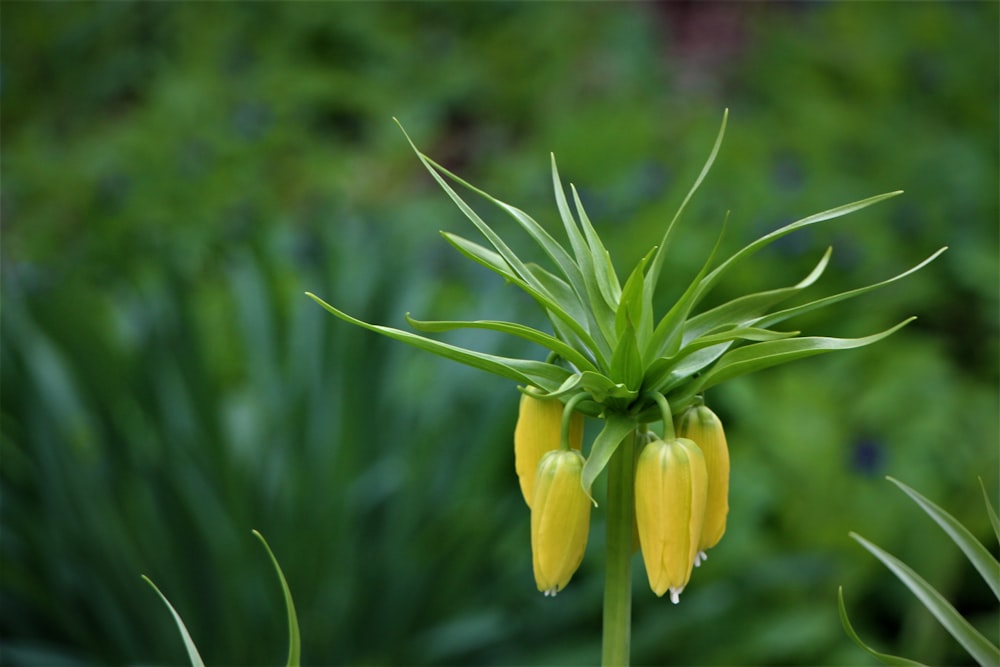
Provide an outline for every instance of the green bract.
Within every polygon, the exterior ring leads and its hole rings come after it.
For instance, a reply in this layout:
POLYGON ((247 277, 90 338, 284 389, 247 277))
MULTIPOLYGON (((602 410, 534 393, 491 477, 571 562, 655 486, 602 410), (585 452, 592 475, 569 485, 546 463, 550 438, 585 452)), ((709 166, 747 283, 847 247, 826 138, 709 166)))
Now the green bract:
POLYGON ((796 331, 777 331, 771 327, 791 317, 859 295, 902 278, 932 261, 943 248, 912 268, 885 281, 780 310, 773 308, 813 284, 827 267, 830 249, 822 256, 814 269, 798 283, 787 287, 747 295, 699 313, 698 304, 734 265, 789 233, 814 224, 843 216, 901 193, 884 193, 809 216, 762 236, 712 268, 715 250, 668 313, 655 314, 652 303, 677 221, 714 162, 724 135, 727 111, 707 161, 658 244, 634 267, 622 285, 607 251, 584 210, 575 187, 570 186, 575 216, 552 158, 552 176, 557 206, 569 244, 560 243, 529 215, 471 185, 412 146, 425 167, 487 241, 488 247, 451 233, 442 233, 446 240, 465 256, 493 271, 532 296, 552 322, 552 334, 517 323, 497 321, 424 321, 406 317, 410 325, 421 332, 438 332, 461 328, 491 329, 533 341, 550 351, 548 362, 502 357, 465 349, 407 331, 363 322, 341 311, 311 293, 306 293, 330 312, 347 321, 445 357, 530 386, 565 401, 577 394, 585 394, 577 409, 606 423, 594 442, 582 474, 587 491, 622 441, 638 424, 660 420, 659 408, 646 396, 661 393, 676 412, 685 409, 699 393, 726 380, 797 359, 834 350, 861 347, 883 339, 912 320, 905 320, 886 330, 860 338, 802 337, 796 331), (524 262, 456 191, 452 184, 473 192, 505 211, 526 231, 552 262, 549 268, 524 262))

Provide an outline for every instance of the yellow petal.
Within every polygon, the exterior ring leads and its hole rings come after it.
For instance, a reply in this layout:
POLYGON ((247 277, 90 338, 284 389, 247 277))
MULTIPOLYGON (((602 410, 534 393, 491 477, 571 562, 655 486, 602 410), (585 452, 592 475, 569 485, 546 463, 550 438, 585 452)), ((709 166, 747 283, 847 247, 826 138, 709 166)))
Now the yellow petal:
POLYGON ((729 508, 728 497, 730 466, 728 447, 722 424, 717 415, 704 405, 696 405, 683 412, 678 424, 677 436, 693 440, 703 452, 708 473, 708 492, 704 527, 699 543, 699 550, 705 550, 715 546, 721 539, 725 531, 729 508))
MULTIPOLYGON (((545 400, 522 394, 520 401, 519 414, 514 433, 515 455, 515 467, 523 497, 530 508, 538 465, 545 453, 559 448, 561 425, 564 404, 557 399, 545 400)), ((583 416, 578 412, 571 417, 569 438, 571 447, 579 451, 582 447, 583 427, 583 416)))
POLYGON ((568 583, 582 561, 588 539, 591 502, 581 486, 581 476, 584 460, 581 454, 574 450, 555 450, 545 454, 539 464, 536 478, 534 502, 531 508, 531 539, 534 573, 538 589, 548 595, 554 595, 568 583))
POLYGON ((698 551, 698 542, 702 529, 707 488, 707 475, 703 456, 695 444, 689 440, 679 438, 668 441, 656 439, 645 446, 637 462, 635 482, 636 522, 644 561, 651 589, 660 597, 670 590, 672 600, 677 601, 680 592, 688 582, 698 551))

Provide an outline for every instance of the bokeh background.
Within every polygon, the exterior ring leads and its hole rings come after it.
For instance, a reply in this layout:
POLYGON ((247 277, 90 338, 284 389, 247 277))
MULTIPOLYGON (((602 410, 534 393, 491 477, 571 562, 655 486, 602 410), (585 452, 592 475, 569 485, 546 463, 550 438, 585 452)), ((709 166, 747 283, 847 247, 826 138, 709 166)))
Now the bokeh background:
MULTIPOLYGON (((11 665, 178 664, 186 657, 169 614, 138 575, 149 574, 180 611, 209 664, 279 664, 288 646, 280 588, 250 529, 262 530, 282 563, 297 604, 308 665, 582 665, 599 656, 604 521, 596 510, 587 558, 569 588, 553 600, 533 590, 526 510, 513 473, 511 437, 518 397, 513 385, 335 321, 302 294, 308 290, 368 321, 405 327, 404 312, 431 319, 513 318, 544 327, 542 315, 527 297, 453 251, 436 232, 475 233, 424 172, 391 118, 398 117, 421 148, 478 185, 557 229, 547 154, 554 151, 623 272, 658 240, 709 151, 724 108, 732 115, 717 165, 689 210, 665 272, 662 308, 699 267, 729 210, 728 252, 797 217, 888 190, 905 189, 905 196, 788 238, 743 264, 712 298, 792 284, 833 244, 832 265, 813 297, 888 278, 948 244, 946 255, 904 282, 792 323, 810 334, 866 335, 915 313, 917 322, 875 347, 807 360, 720 386, 708 399, 728 426, 733 462, 731 528, 676 607, 652 595, 635 560, 634 655, 635 664, 820 665, 870 664, 840 629, 835 590, 842 584, 855 626, 876 647, 941 665, 968 660, 901 584, 847 535, 853 529, 909 562, 995 639, 997 604, 946 536, 886 480, 888 473, 924 492, 986 539, 990 533, 977 476, 996 500, 998 476, 998 3, 930 3, 3 3, 2 31, 2 345, 0 662, 11 665)), ((488 352, 542 357, 543 351, 486 331, 448 338, 488 352)), ((499 212, 482 209, 518 249, 531 246, 499 212)))

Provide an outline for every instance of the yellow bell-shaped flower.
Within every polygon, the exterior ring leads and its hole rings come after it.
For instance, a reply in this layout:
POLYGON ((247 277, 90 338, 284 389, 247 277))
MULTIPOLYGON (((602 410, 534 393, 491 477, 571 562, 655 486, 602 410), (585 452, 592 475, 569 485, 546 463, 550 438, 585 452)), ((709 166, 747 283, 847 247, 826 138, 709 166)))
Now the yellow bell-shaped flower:
POLYGON ((677 427, 677 435, 694 441, 703 453, 708 474, 708 489, 704 525, 699 543, 699 551, 704 551, 716 545, 724 535, 729 507, 728 498, 730 467, 728 447, 722 424, 716 414, 703 404, 698 404, 689 408, 681 415, 677 427))
POLYGON ((705 513, 708 479, 704 456, 693 441, 682 437, 667 440, 655 439, 644 447, 637 461, 634 487, 636 519, 641 549, 650 586, 657 596, 663 596, 669 589, 671 600, 676 604, 689 579, 697 558, 705 513))
POLYGON ((591 502, 581 485, 581 475, 584 463, 584 457, 576 450, 557 450, 545 453, 538 466, 531 515, 531 541, 534 573, 538 590, 553 596, 565 587, 582 562, 588 538, 591 502))
MULTIPOLYGON (((527 505, 531 508, 534 485, 539 463, 545 453, 559 448, 560 443, 561 425, 564 405, 561 401, 553 399, 546 400, 537 398, 523 393, 520 400, 519 414, 514 433, 515 457, 515 467, 523 497, 527 505)), ((583 416, 579 413, 574 413, 571 418, 569 434, 569 442, 571 447, 579 451, 582 447, 583 429, 583 416)))

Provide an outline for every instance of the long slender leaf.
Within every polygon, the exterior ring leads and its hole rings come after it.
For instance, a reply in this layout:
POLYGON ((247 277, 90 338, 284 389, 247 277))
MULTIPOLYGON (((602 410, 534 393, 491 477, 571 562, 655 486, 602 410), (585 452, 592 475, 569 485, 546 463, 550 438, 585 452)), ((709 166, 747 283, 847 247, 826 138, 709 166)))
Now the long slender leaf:
POLYGON ((287 661, 287 667, 300 667, 301 644, 300 635, 296 612, 291 592, 281 568, 272 550, 260 532, 253 530, 252 532, 263 545, 269 556, 279 578, 282 588, 284 600, 286 607, 289 632, 289 649, 287 661))
POLYGON ((685 398, 701 392, 710 387, 742 375, 789 362, 793 360, 831 351, 856 348, 872 344, 890 335, 916 318, 908 318, 887 330, 861 338, 805 337, 761 342, 731 350, 722 356, 716 364, 696 382, 690 383, 680 397, 685 398))
POLYGON ((574 297, 568 286, 558 278, 546 279, 550 274, 542 275, 537 265, 524 265, 534 278, 533 282, 543 286, 539 291, 511 271, 501 256, 478 244, 455 234, 443 232, 442 236, 460 252, 474 261, 494 271, 533 297, 548 313, 564 323, 566 327, 574 332, 579 340, 584 342, 588 348, 605 357, 611 353, 607 346, 600 347, 580 323, 580 312, 586 310, 574 297), (564 289, 559 289, 560 284, 564 289))
POLYGON ((607 465, 619 445, 630 432, 636 428, 638 422, 632 417, 617 413, 606 413, 605 418, 605 425, 594 441, 582 472, 582 484, 585 491, 592 500, 591 490, 593 483, 607 465))
POLYGON ((990 587, 996 597, 1000 600, 1000 562, 974 537, 970 531, 951 515, 912 488, 892 477, 886 478, 898 487, 923 509, 948 535, 965 555, 990 587))
POLYGON ((873 649, 863 642, 855 631, 848 618, 843 597, 843 592, 842 587, 838 587, 838 604, 841 621, 846 633, 859 647, 884 664, 898 666, 911 666, 924 667, 923 663, 918 662, 905 658, 893 655, 881 653, 873 649))
POLYGON ((141 575, 142 579, 151 586, 170 611, 181 635, 190 660, 193 667, 204 667, 204 663, 183 621, 178 613, 166 597, 151 580, 147 575, 141 575))
POLYGON ((407 312, 406 317, 407 322, 416 329, 425 332, 440 332, 466 328, 491 330, 516 336, 538 344, 557 354, 574 365, 580 370, 598 371, 595 365, 587 358, 571 346, 561 340, 543 332, 527 326, 510 322, 490 320, 462 321, 428 321, 413 319, 407 312))
POLYGON ((902 193, 902 191, 895 191, 874 196, 817 213, 788 224, 774 231, 759 238, 737 252, 720 265, 704 278, 699 286, 694 300, 699 302, 727 271, 739 262, 775 241, 792 232, 817 223, 837 218, 857 211, 902 193))
POLYGON ((945 628, 981 666, 1000 664, 1000 648, 994 645, 968 622, 940 593, 902 561, 855 533, 849 535, 882 562, 900 581, 904 583, 945 628))
POLYGON ((579 219, 592 256, 599 287, 606 303, 612 311, 616 310, 621 296, 621 287, 609 253, 593 226, 586 212, 575 186, 571 182, 570 187, 579 219))
POLYGON ((917 271, 935 259, 948 248, 943 247, 915 266, 901 273, 886 280, 863 287, 815 300, 811 302, 776 312, 754 320, 756 326, 768 327, 792 317, 861 295, 878 288, 892 283, 917 271))
MULTIPOLYGON (((757 323, 754 318, 758 318, 770 307, 791 297, 815 283, 827 267, 833 248, 828 248, 820 260, 807 276, 793 286, 744 295, 690 318, 684 325, 683 340, 684 344, 719 326, 729 324, 742 325, 752 322, 757 323)), ((762 329, 768 325, 759 324, 762 329)))
POLYGON ((537 386, 547 391, 551 391, 557 388, 570 376, 570 372, 559 366, 542 362, 496 356, 472 351, 397 329, 380 325, 373 325, 353 317, 337 309, 312 293, 305 293, 329 312, 343 320, 446 358, 522 383, 537 386))
POLYGON ((726 109, 712 149, 702 169, 668 226, 660 243, 649 272, 646 277, 650 294, 658 283, 666 251, 676 224, 687 205, 706 177, 718 154, 724 137, 728 118, 728 109, 726 109))
POLYGON ((1000 518, 993 506, 982 479, 980 478, 980 485, 982 490, 987 511, 996 539, 1000 542, 1000 518))

